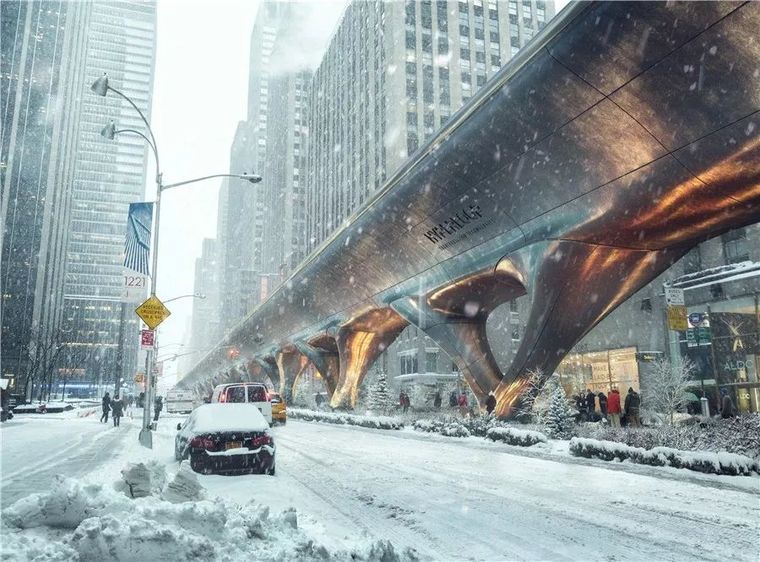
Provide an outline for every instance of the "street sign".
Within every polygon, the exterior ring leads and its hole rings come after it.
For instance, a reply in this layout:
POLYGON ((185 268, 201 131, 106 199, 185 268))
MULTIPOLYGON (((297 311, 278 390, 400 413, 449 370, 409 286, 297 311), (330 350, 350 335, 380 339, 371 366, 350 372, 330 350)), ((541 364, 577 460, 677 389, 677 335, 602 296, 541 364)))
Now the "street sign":
POLYGON ((137 303, 143 301, 148 293, 150 277, 125 268, 123 271, 122 298, 122 302, 130 302, 137 303))
POLYGON ((141 349, 146 350, 152 350, 155 346, 155 331, 151 330, 141 330, 141 349))
POLYGON ((137 314, 150 329, 153 330, 165 320, 171 313, 157 297, 153 295, 140 305, 135 311, 137 314))
POLYGON ((681 305, 668 305, 667 310, 668 326, 670 330, 679 331, 684 331, 688 329, 687 314, 687 310, 685 306, 681 305))
POLYGON ((665 295, 666 305, 670 306, 674 305, 679 306, 685 305, 684 290, 682 289, 673 288, 665 287, 665 295))

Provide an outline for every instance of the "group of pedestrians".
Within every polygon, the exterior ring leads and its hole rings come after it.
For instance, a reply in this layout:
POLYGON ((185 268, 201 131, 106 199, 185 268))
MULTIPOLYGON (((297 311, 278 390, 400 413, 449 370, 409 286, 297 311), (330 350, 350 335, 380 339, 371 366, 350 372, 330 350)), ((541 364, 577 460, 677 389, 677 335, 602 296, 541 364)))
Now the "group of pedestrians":
POLYGON ((125 407, 125 402, 116 394, 112 399, 109 392, 106 392, 102 399, 102 414, 100 420, 100 422, 108 423, 109 412, 111 413, 114 427, 120 426, 120 420, 124 413, 125 407))
POLYGON ((590 388, 584 396, 582 393, 575 396, 575 405, 583 421, 596 421, 600 419, 607 419, 612 427, 620 427, 624 424, 633 427, 641 427, 640 413, 641 399, 639 394, 630 386, 623 402, 617 388, 613 388, 607 396, 601 391, 595 394, 590 388))
POLYGON ((399 404, 402 409, 403 413, 407 413, 410 406, 410 398, 408 394, 403 390, 399 393, 399 404))

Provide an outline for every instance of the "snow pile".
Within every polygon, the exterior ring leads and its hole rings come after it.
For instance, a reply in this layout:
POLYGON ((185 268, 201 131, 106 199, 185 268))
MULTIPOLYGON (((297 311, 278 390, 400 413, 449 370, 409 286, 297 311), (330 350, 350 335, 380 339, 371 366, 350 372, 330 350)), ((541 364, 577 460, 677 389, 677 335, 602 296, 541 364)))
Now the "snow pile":
POLYGON ((493 427, 487 431, 486 438, 495 441, 501 441, 511 445, 522 446, 528 447, 540 443, 548 443, 548 437, 539 431, 525 430, 509 427, 493 427))
POLYGON ((377 560, 396 562, 418 560, 413 551, 396 552, 391 543, 384 541, 362 543, 349 550, 330 551, 318 544, 299 528, 297 513, 292 509, 272 515, 268 507, 253 503, 239 505, 221 500, 172 503, 156 495, 132 499, 111 487, 100 484, 84 484, 75 480, 59 480, 54 491, 30 496, 12 505, 2 513, 3 533, 2 559, 15 561, 38 560, 193 560, 216 561, 255 560, 332 561, 377 560))
POLYGON ((166 474, 164 466, 154 460, 147 463, 139 463, 129 464, 121 470, 122 477, 122 481, 116 484, 116 488, 124 493, 129 497, 134 498, 144 497, 158 493, 162 490, 166 482, 166 474))
POLYGON ((189 501, 195 501, 203 499, 205 495, 204 489, 199 482, 196 474, 191 468, 189 463, 182 463, 174 478, 164 489, 163 494, 163 498, 168 501, 174 503, 179 503, 189 501))
POLYGON ((343 425, 350 425, 376 429, 397 430, 404 427, 403 422, 399 419, 386 416, 365 416, 342 413, 313 411, 313 410, 289 408, 288 415, 295 419, 343 425))
POLYGON ((751 476, 753 472, 760 473, 760 464, 757 460, 741 455, 726 452, 684 451, 666 447, 656 447, 650 450, 637 447, 633 447, 620 443, 583 438, 574 438, 570 440, 569 448, 571 455, 589 458, 597 458, 608 461, 615 460, 627 460, 634 463, 656 466, 668 466, 676 468, 683 468, 704 473, 751 476))

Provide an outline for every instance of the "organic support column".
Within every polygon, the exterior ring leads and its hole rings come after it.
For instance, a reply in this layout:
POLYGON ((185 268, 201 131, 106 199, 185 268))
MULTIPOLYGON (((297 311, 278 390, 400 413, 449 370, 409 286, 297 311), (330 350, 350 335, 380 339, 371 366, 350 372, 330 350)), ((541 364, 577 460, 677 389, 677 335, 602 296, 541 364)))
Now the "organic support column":
POLYGON ((452 358, 483 408, 489 392, 497 387, 501 380, 501 372, 493 356, 486 334, 487 314, 473 314, 472 318, 465 315, 445 314, 432 309, 424 298, 410 297, 393 302, 391 306, 410 323, 416 326, 435 342, 452 358))
POLYGON ((391 308, 373 309, 348 322, 338 330, 335 340, 340 358, 340 368, 337 386, 330 403, 333 408, 343 408, 347 409, 355 407, 359 388, 368 370, 376 360, 398 336, 408 323, 391 308))
POLYGON ((680 248, 659 251, 637 250, 594 245, 570 241, 552 241, 507 258, 504 266, 521 270, 525 276, 530 300, 530 309, 524 333, 513 362, 496 391, 498 415, 509 416, 525 390, 528 371, 540 371, 546 377, 551 375, 567 352, 597 323, 655 276, 664 271, 685 253, 686 249, 680 248))
POLYGON ((336 345, 333 338, 331 337, 333 350, 329 350, 304 342, 296 342, 295 346, 300 352, 304 356, 314 365, 320 378, 324 381, 329 399, 334 394, 339 376, 340 365, 339 356, 336 345))
POLYGON ((265 377, 269 379, 273 387, 277 388, 279 385, 279 374, 275 360, 272 356, 260 357, 256 356, 254 359, 255 363, 260 367, 259 372, 259 377, 263 383, 265 377))
POLYGON ((308 359, 302 355, 294 346, 276 353, 275 357, 279 375, 279 392, 287 404, 292 401, 293 390, 296 382, 308 365, 308 359))

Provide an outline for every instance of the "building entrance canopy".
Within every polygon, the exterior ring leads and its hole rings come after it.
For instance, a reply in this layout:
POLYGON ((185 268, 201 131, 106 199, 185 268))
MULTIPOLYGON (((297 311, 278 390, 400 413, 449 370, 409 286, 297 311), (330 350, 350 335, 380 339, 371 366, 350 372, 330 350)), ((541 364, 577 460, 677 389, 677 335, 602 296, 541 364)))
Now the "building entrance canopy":
MULTIPOLYGON (((220 342, 180 383, 186 386, 218 378, 231 367, 225 350, 236 345, 254 377, 266 365, 287 365, 277 356, 298 353, 311 360, 333 389, 330 403, 335 407, 352 407, 366 370, 407 325, 414 324, 449 354, 482 404, 490 391, 496 392, 499 413, 507 415, 524 389, 524 377, 529 369, 551 373, 577 341, 611 311, 700 241, 760 220, 760 76, 760 3, 614 3, 575 4, 560 14, 463 107, 427 145, 421 148, 353 218, 312 254, 278 290, 220 342), (484 321, 497 305, 526 293, 531 303, 526 328, 512 366, 502 374, 490 352, 484 321)), ((272 367, 266 370, 284 386, 291 372, 272 367)))

